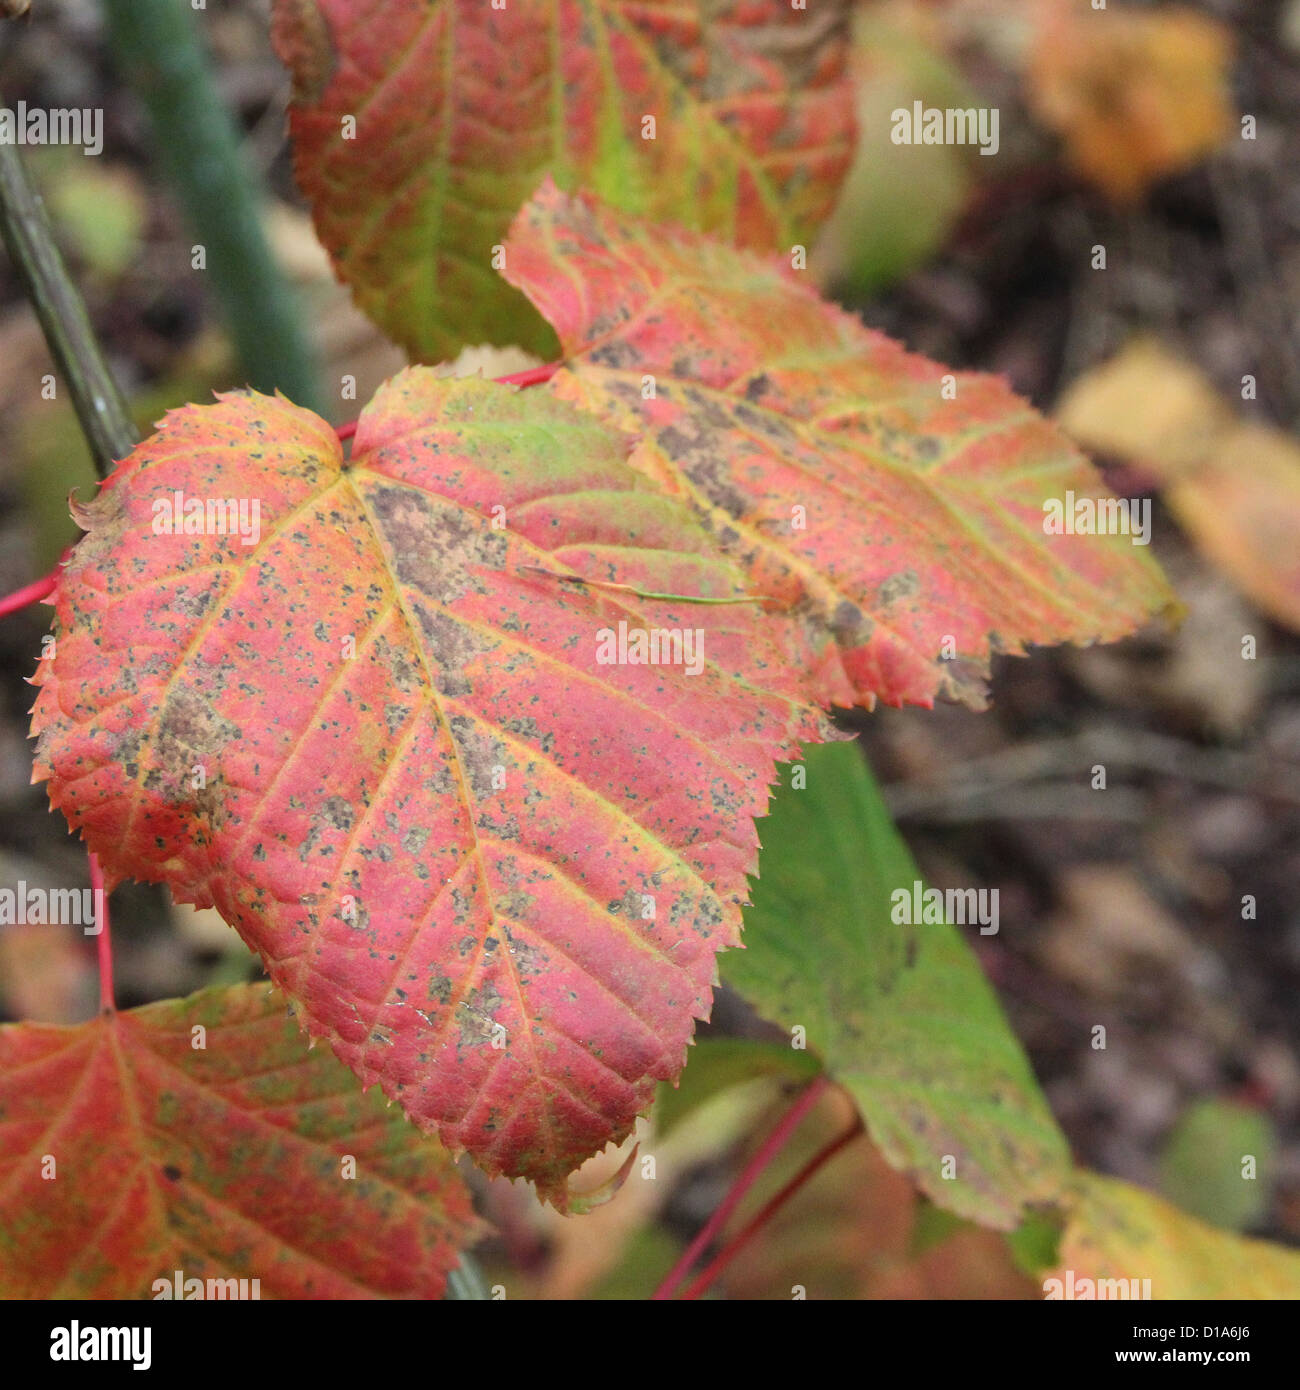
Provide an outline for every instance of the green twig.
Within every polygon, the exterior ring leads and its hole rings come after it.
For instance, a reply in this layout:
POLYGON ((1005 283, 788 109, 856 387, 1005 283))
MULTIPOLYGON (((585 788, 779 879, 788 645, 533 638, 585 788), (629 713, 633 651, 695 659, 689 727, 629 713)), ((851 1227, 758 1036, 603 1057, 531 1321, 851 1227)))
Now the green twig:
POLYGON ((112 377, 90 323, 83 300, 67 272, 42 201, 31 182, 15 147, 0 143, 0 229, 11 260, 38 317, 54 360, 71 393, 73 404, 100 477, 106 477, 116 461, 129 453, 138 437, 127 407, 112 377))
POLYGON ((249 385, 268 393, 277 388, 298 404, 320 409, 314 360, 305 335, 297 298, 272 256, 261 222, 261 200, 234 123, 218 95, 195 15, 188 0, 104 0, 110 38, 121 73, 149 111, 161 165, 178 192, 204 257, 249 385))

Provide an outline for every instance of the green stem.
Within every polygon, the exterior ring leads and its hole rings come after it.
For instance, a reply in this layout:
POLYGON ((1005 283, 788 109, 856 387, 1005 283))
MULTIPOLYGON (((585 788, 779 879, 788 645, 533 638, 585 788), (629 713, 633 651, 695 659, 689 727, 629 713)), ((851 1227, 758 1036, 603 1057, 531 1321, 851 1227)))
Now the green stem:
POLYGON ((138 436, 124 401, 104 359, 81 296, 69 276, 40 197, 31 182, 14 145, 0 144, 0 229, 14 267, 35 310, 53 357, 70 391, 72 401, 100 477, 107 477, 115 462, 130 452, 138 436))
POLYGON ((321 409, 313 355, 308 345, 296 296, 272 257, 262 226, 260 199, 233 121, 218 95, 193 10, 187 0, 103 0, 111 41, 121 73, 149 110, 161 164, 178 192, 198 241, 249 384, 266 393, 277 388, 298 404, 321 409))

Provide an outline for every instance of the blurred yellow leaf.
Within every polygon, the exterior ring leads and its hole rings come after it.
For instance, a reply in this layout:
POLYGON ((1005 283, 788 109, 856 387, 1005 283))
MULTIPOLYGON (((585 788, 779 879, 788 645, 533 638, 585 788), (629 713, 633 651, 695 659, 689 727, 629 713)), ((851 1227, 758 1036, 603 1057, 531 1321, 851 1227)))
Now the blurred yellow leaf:
POLYGON ((1110 361, 1082 376, 1062 399, 1057 414, 1062 426, 1086 449, 1139 460, 1159 478, 1166 503, 1204 555, 1265 613, 1296 630, 1300 625, 1300 443, 1282 430, 1244 423, 1199 370, 1151 341, 1136 341, 1110 361))
POLYGON ((1066 431, 1089 449, 1127 458, 1139 458, 1160 470, 1162 478, 1203 463, 1215 440, 1235 424, 1235 414, 1197 367, 1176 356, 1152 338, 1136 338, 1110 360, 1085 373, 1070 388, 1058 406, 1057 417, 1066 431))
MULTIPOLYGON (((1294 1299, 1300 1296, 1300 1254, 1263 1241, 1246 1239, 1208 1226, 1155 1196, 1121 1181, 1084 1173, 1077 1179, 1075 1200, 1060 1246, 1061 1265, 1044 1282, 1047 1296, 1096 1296, 1096 1286, 1089 1295, 1080 1280, 1137 1280, 1124 1290, 1132 1296, 1156 1299, 1294 1299), (1052 1278, 1062 1282, 1059 1290, 1049 1286, 1052 1278)), ((1111 1285, 1107 1296, 1124 1296, 1111 1285)))
POLYGON ((1165 496, 1172 510, 1209 558, 1269 615, 1295 630, 1300 630, 1300 451, 1297 441, 1279 430, 1240 424, 1221 437, 1204 467, 1166 487, 1165 496))
POLYGON ((1222 143, 1235 121, 1227 81, 1234 45, 1225 27, 1186 8, 1169 8, 1147 13, 1115 9, 1096 10, 1064 0, 1043 4, 1028 60, 1028 101, 1041 120, 1064 137, 1068 162, 1118 202, 1134 201, 1153 182, 1190 165, 1222 143))

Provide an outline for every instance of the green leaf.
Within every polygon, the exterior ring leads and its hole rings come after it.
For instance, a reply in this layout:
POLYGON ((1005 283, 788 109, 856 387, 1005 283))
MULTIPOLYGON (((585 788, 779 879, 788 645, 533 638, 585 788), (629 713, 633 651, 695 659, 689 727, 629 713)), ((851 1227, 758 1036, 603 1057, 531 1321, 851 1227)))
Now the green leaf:
POLYGON ((946 144, 900 145, 887 138, 895 109, 911 110, 914 100, 939 109, 976 107, 980 100, 938 45, 895 18, 860 8, 855 16, 853 46, 859 130, 875 134, 859 141, 839 200, 828 225, 824 247, 831 280, 843 290, 863 297, 904 276, 934 255, 951 232, 973 185, 972 171, 997 161, 981 159, 972 148, 946 144))
POLYGON ((1035 1277, 1058 1262, 1063 1223, 1063 1218, 1057 1210, 1030 1213, 1016 1230, 1008 1235, 1007 1240, 1015 1264, 1023 1273, 1035 1277))
POLYGON ((805 789, 782 785, 762 834, 761 876, 746 914, 745 949, 722 957, 722 978, 783 1028, 805 1028, 807 1044, 854 1097, 875 1143, 895 1167, 909 1173, 931 1200, 963 1216, 1006 1230, 1018 1225, 1024 1206, 1053 1198, 1069 1170, 1066 1145, 1036 1085, 1030 1067, 968 948, 949 925, 899 925, 891 920, 891 894, 900 887, 910 894, 919 877, 856 747, 838 743, 807 750, 805 789), (955 1163, 955 1177, 944 1177, 946 1158, 955 1163))
POLYGON ((1259 1222, 1269 1202, 1276 1141, 1270 1118, 1259 1110, 1233 1102, 1211 1099, 1195 1103, 1183 1114, 1170 1136, 1162 1156, 1160 1187, 1166 1197, 1195 1216, 1228 1230, 1245 1230, 1259 1222), (1242 1171, 1245 1157, 1254 1158, 1254 1173, 1249 1177, 1242 1171))
POLYGON ((715 1097, 728 1090, 763 1078, 804 1085, 822 1071, 821 1061, 813 1054, 787 1046, 750 1038, 705 1038, 695 1043, 688 1055, 687 1067, 676 1086, 665 1083, 660 1086, 654 1114, 659 1137, 665 1136, 693 1112, 715 1097))

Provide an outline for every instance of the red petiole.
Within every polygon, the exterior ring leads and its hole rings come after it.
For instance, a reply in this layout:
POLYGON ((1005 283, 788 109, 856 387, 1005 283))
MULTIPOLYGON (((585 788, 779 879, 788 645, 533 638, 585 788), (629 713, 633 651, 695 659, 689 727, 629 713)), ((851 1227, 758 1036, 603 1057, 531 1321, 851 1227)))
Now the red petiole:
POLYGON ((738 1176, 722 1201, 670 1271, 652 1297, 656 1301, 668 1300, 685 1278, 699 1257, 716 1236, 749 1189, 782 1150, 806 1115, 823 1095, 829 1083, 822 1074, 815 1078, 804 1090, 738 1176))
MULTIPOLYGON (((557 361, 491 379, 499 384, 515 385, 521 389, 543 383, 551 378, 564 363, 557 361)), ((336 433, 341 443, 354 436, 358 422, 354 420, 337 427, 336 433)))
POLYGON ((851 1128, 827 1144, 802 1167, 718 1253, 681 1295, 681 1301, 693 1301, 702 1294, 748 1242, 800 1188, 804 1186, 831 1158, 863 1132, 863 1124, 860 1116, 851 1128))

